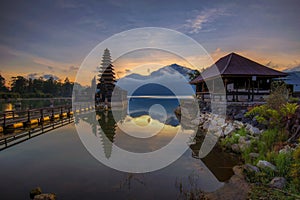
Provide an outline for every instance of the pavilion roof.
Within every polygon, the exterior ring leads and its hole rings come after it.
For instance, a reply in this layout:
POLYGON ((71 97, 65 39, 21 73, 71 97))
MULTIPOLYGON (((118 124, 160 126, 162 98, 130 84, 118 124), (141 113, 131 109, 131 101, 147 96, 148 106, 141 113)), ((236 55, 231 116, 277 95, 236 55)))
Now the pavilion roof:
POLYGON ((200 76, 199 76, 190 82, 190 83, 195 84, 204 80, 209 79, 213 79, 219 76, 226 77, 249 77, 254 76, 263 77, 276 78, 286 76, 287 74, 267 67, 254 61, 244 57, 235 53, 231 53, 221 58, 213 65, 203 71, 200 76))

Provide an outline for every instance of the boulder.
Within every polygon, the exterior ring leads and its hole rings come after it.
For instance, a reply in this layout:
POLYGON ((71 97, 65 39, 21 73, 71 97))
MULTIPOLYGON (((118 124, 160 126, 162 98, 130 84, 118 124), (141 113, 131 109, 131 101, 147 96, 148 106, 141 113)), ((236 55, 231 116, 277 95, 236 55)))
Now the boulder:
POLYGON ((269 184, 270 187, 274 188, 283 189, 285 187, 286 183, 286 179, 283 177, 277 177, 273 178, 269 184))
POLYGON ((238 143, 240 150, 242 151, 249 147, 250 147, 251 143, 251 141, 245 139, 247 138, 244 136, 240 136, 238 143))
POLYGON ((198 126, 199 125, 199 121, 200 121, 198 117, 197 119, 195 119, 191 121, 191 125, 198 126))
POLYGON ((251 152, 250 154, 249 152, 249 155, 251 159, 255 159, 259 157, 259 155, 260 154, 251 152))
POLYGON ((279 150, 280 155, 281 154, 283 153, 284 154, 288 153, 292 151, 292 148, 288 145, 284 146, 281 150, 279 150))
POLYGON ((42 192, 41 188, 39 187, 37 187, 33 189, 29 192, 31 193, 29 194, 31 199, 34 199, 35 196, 41 194, 42 192))
POLYGON ((232 144, 231 147, 232 151, 238 153, 240 153, 240 148, 238 144, 232 144))
POLYGON ((35 196, 34 199, 35 200, 56 200, 56 195, 52 193, 47 193, 49 194, 40 194, 35 196))
POLYGON ((261 133, 261 132, 258 128, 254 127, 250 124, 247 124, 246 126, 246 130, 248 130, 249 131, 251 135, 260 135, 261 133))
POLYGON ((210 125, 210 121, 208 120, 204 122, 202 126, 203 129, 207 130, 208 129, 210 125))
POLYGON ((237 129, 240 129, 244 127, 244 124, 241 122, 236 120, 233 122, 233 126, 237 129))
POLYGON ((259 168, 250 164, 246 164, 245 163, 244 168, 247 172, 256 172, 254 173, 260 172, 259 168))
POLYGON ((224 128, 224 135, 226 136, 230 134, 236 130, 234 126, 230 123, 224 128))
POLYGON ((260 169, 267 168, 268 168, 274 171, 276 170, 276 166, 275 166, 269 162, 264 160, 259 160, 257 164, 257 167, 262 168, 260 169))
POLYGON ((244 116, 244 114, 240 113, 236 114, 238 115, 234 115, 234 119, 237 120, 241 120, 244 116))

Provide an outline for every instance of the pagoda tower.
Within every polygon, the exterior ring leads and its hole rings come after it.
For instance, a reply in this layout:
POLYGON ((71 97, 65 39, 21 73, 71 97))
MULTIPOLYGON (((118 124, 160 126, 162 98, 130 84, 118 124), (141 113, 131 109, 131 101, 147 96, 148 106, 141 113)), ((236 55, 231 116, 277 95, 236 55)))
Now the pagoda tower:
POLYGON ((114 66, 110 63, 112 63, 111 58, 110 51, 106 48, 102 57, 102 62, 99 70, 98 79, 99 83, 98 83, 97 87, 100 91, 100 97, 102 101, 103 102, 107 101, 110 102, 111 100, 112 93, 114 89, 116 80, 115 79, 114 66))

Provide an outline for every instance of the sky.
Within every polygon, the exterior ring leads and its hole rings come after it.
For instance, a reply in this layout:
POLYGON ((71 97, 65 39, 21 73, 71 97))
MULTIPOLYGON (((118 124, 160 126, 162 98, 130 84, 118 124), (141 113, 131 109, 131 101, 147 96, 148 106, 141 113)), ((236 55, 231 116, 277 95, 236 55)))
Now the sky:
MULTIPOLYGON (((300 1, 296 0, 251 1, 239 0, 228 1, 224 0, 207 1, 197 0, 176 0, 172 1, 152 0, 145 1, 141 0, 134 1, 122 0, 105 0, 101 1, 95 0, 65 0, 21 1, 11 0, 7 1, 3 0, 0 7, 0 74, 5 77, 8 82, 12 76, 20 75, 33 78, 54 76, 63 80, 67 77, 74 81, 79 68, 86 56, 100 43, 114 35, 134 28, 151 27, 158 27, 170 29, 185 34, 203 46, 214 61, 231 52, 235 52, 272 68, 280 70, 295 68, 300 66, 300 14, 299 9, 300 1)), ((120 76, 131 69, 134 61, 127 58, 128 64, 119 69, 120 76)), ((112 50, 111 52, 112 58, 116 59, 112 50)), ((170 64, 177 61, 170 59, 170 64)), ((102 56, 99 52, 99 63, 102 56)), ((163 64, 168 65, 167 60, 163 64)))

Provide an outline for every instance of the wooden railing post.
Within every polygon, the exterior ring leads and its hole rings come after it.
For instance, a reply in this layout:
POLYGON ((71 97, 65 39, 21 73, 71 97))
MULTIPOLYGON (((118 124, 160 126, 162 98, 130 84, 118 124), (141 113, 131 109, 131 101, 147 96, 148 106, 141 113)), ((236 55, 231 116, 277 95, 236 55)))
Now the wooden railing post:
POLYGON ((30 120, 30 110, 27 110, 27 117, 28 121, 27 119, 28 123, 30 120))

